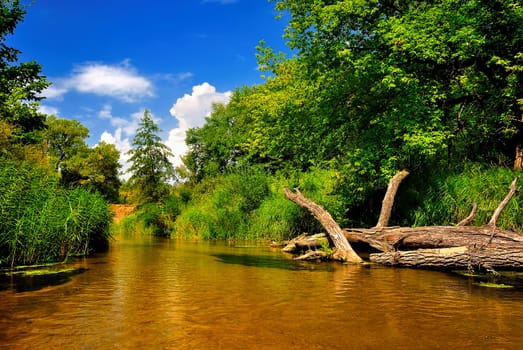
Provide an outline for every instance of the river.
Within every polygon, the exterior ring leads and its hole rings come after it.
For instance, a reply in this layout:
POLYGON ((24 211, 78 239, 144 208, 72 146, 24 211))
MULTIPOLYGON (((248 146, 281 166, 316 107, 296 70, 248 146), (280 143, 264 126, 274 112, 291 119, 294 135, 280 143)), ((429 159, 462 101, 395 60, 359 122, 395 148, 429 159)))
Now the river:
POLYGON ((291 261, 278 250, 265 247, 206 242, 189 242, 143 237, 120 237, 113 242, 109 251, 74 263, 82 272, 59 284, 25 289, 14 282, 4 283, 0 293, 0 349, 294 349, 521 349, 523 345, 523 288, 501 289, 480 287, 468 279, 456 275, 438 272, 387 268, 373 265, 357 266, 327 263, 317 264, 291 261))

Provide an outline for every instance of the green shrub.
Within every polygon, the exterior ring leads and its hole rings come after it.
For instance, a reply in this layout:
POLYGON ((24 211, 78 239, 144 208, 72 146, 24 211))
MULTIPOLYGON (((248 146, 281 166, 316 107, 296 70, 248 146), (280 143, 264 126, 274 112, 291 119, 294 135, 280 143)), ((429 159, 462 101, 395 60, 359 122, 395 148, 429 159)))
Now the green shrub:
POLYGON ((340 197, 332 194, 335 182, 335 172, 326 170, 316 169, 310 173, 304 173, 269 175, 257 168, 243 168, 238 171, 207 180, 193 188, 191 200, 176 218, 174 229, 175 236, 207 239, 264 240, 284 240, 303 232, 316 232, 322 229, 315 219, 304 210, 286 198, 283 193, 283 187, 293 188, 298 187, 307 195, 326 207, 334 216, 341 217, 343 213, 343 204, 340 197))

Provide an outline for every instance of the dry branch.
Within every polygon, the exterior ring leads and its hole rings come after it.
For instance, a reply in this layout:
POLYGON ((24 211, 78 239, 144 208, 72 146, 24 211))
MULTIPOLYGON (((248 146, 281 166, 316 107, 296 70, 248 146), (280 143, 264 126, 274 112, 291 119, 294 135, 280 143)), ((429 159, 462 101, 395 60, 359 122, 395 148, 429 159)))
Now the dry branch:
POLYGON ((477 211, 477 204, 475 203, 472 204, 472 209, 469 215, 464 219, 457 224, 457 226, 466 226, 470 224, 474 219, 477 211))
POLYGON ((491 218, 488 224, 488 225, 493 226, 495 227, 497 222, 498 217, 508 204, 511 199, 515 193, 517 189, 517 187, 516 186, 519 178, 517 176, 511 183, 509 192, 503 200, 498 206, 491 218))
POLYGON ((336 248, 336 256, 341 260, 354 263, 361 263, 362 261, 361 257, 354 251, 344 236, 340 227, 332 217, 329 212, 319 205, 310 200, 301 194, 302 193, 298 190, 294 193, 285 188, 284 192, 287 198, 291 200, 303 208, 307 210, 320 222, 327 232, 331 241, 336 248))
POLYGON ((403 179, 410 173, 406 170, 402 170, 392 177, 389 182, 388 187, 386 193, 382 202, 382 206, 379 218, 377 223, 375 227, 384 227, 388 226, 396 193, 403 179))

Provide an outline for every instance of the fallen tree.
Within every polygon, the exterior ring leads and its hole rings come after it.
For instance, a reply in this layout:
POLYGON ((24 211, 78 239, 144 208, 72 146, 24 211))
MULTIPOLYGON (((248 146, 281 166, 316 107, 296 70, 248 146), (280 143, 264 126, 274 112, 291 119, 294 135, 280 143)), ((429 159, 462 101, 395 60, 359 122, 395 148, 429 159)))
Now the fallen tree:
POLYGON ((438 269, 459 269, 495 271, 496 270, 523 270, 523 235, 512 231, 500 229, 496 225, 498 218, 517 190, 518 177, 511 183, 509 192, 494 212, 488 224, 483 226, 466 226, 473 221, 477 206, 474 204, 470 215, 455 226, 395 227, 388 226, 395 195, 402 180, 409 174, 404 169, 391 179, 383 201, 378 223, 372 228, 358 228, 341 230, 326 210, 301 194, 297 189, 294 193, 284 188, 285 196, 313 214, 327 231, 327 235, 301 235, 290 242, 283 250, 298 255, 295 259, 332 259, 358 263, 364 260, 355 258, 351 255, 346 255, 346 247, 356 254, 352 246, 365 247, 371 250, 370 261, 391 266, 397 266, 438 269), (321 249, 327 244, 334 248, 332 252, 321 249), (345 253, 339 254, 340 246, 345 253))

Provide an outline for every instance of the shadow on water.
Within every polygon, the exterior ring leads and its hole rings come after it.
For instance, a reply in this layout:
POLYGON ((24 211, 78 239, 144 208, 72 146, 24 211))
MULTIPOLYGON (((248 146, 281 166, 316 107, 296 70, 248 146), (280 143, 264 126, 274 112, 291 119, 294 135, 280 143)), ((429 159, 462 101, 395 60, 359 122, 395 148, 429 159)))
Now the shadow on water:
POLYGON ((509 288, 521 291, 523 290, 523 272, 509 271, 500 271, 495 274, 490 273, 478 274, 471 274, 466 271, 455 271, 452 273, 466 278, 474 284, 481 287, 500 288, 500 289, 509 288))
POLYGON ((60 285, 71 281, 72 277, 88 270, 84 268, 63 268, 61 269, 32 269, 10 272, 0 272, 0 290, 12 290, 18 293, 24 292, 35 291, 48 287, 60 285))
POLYGON ((299 270, 322 271, 329 271, 333 270, 333 265, 325 263, 311 263, 300 261, 285 259, 278 257, 243 254, 229 254, 222 253, 218 254, 210 254, 214 257, 219 260, 218 261, 226 264, 230 264, 263 268, 268 268, 297 271, 299 270))

